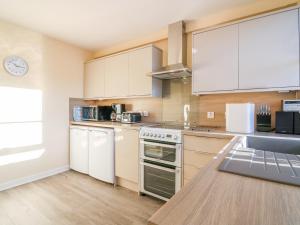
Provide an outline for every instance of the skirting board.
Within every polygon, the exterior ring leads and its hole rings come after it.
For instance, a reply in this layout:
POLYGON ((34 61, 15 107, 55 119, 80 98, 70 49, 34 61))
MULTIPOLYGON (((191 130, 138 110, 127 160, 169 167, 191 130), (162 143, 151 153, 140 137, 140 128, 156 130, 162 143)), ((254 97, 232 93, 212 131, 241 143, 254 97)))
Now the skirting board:
POLYGON ((25 177, 17 179, 2 183, 0 183, 0 191, 6 190, 17 186, 29 183, 48 177, 61 173, 68 171, 70 169, 69 165, 68 165, 61 167, 52 169, 47 171, 41 172, 37 174, 30 176, 25 177))

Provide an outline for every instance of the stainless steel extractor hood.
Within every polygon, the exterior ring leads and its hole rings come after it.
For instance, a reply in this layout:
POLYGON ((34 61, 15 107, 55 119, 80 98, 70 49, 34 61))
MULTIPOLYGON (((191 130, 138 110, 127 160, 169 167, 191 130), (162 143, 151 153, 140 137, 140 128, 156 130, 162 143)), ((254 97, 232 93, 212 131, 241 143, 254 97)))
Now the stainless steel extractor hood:
POLYGON ((172 79, 185 78, 191 76, 191 69, 186 66, 186 44, 185 25, 183 21, 179 21, 168 26, 168 66, 160 68, 160 69, 149 74, 152 76, 159 79, 172 79))

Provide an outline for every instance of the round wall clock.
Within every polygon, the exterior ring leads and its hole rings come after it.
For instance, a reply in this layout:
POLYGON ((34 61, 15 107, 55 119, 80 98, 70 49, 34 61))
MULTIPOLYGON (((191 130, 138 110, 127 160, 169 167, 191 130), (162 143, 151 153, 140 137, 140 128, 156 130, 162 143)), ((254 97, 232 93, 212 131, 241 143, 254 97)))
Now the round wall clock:
POLYGON ((10 74, 14 76, 19 76, 17 77, 23 76, 27 73, 29 68, 27 62, 22 58, 18 56, 9 56, 5 58, 3 62, 3 65, 6 71, 10 74))

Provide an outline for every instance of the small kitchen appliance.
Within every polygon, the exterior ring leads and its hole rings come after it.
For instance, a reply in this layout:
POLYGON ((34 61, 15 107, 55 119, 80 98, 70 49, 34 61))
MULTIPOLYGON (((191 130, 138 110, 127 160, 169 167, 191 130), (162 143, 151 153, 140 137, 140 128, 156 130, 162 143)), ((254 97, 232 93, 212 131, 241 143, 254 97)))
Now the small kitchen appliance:
POLYGON ((294 127, 293 129, 294 123, 294 113, 292 112, 287 112, 280 111, 276 112, 276 133, 290 134, 294 134, 293 133, 294 127))
POLYGON ((82 121, 82 107, 80 106, 74 106, 73 109, 73 121, 82 121))
POLYGON ((271 109, 269 105, 267 105, 263 104, 265 105, 260 105, 257 110, 256 117, 256 130, 262 132, 268 132, 272 131, 271 120, 271 109))
POLYGON ((118 104, 114 103, 110 106, 112 107, 111 119, 112 121, 116 121, 121 122, 122 118, 122 113, 125 112, 125 104, 118 104))
POLYGON ((97 121, 98 119, 98 106, 94 105, 89 105, 91 106, 83 106, 82 109, 82 120, 93 121, 97 121))
POLYGON ((282 110, 285 112, 300 112, 300 101, 299 99, 297 100, 283 100, 282 103, 282 110))
POLYGON ((289 134, 300 134, 300 113, 298 112, 289 112, 280 111, 276 112, 276 133, 289 134))
POLYGON ((110 120, 110 116, 112 111, 112 107, 110 106, 98 106, 98 118, 96 118, 100 121, 105 121, 110 120))
POLYGON ((140 163, 139 192, 150 195, 166 201, 181 189, 182 183, 182 170, 183 148, 182 135, 181 128, 160 126, 154 127, 142 127, 140 133, 140 163))
POLYGON ((300 135, 300 112, 294 112, 294 134, 300 135))
POLYGON ((226 131, 230 132, 241 133, 250 133, 254 132, 254 119, 255 105, 252 103, 243 103, 239 104, 226 104, 226 131))
POLYGON ((92 105, 90 106, 83 106, 82 109, 82 120, 93 121, 99 121, 106 120, 110 120, 110 115, 112 111, 112 110, 111 106, 100 106, 92 105))
POLYGON ((141 113, 135 112, 124 112, 123 111, 122 116, 121 122, 124 123, 136 123, 141 122, 141 113))

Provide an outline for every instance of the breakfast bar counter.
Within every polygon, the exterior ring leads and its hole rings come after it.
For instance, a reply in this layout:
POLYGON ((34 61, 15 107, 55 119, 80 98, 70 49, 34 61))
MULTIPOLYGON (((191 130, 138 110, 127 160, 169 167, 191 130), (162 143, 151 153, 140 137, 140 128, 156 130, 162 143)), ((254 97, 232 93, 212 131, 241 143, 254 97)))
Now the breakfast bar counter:
POLYGON ((241 136, 235 136, 219 153, 212 163, 202 170, 186 185, 149 219, 149 225, 296 225, 300 224, 300 187, 278 183, 270 181, 242 176, 218 171, 218 167, 228 152, 232 149, 233 145, 240 141, 241 136))

